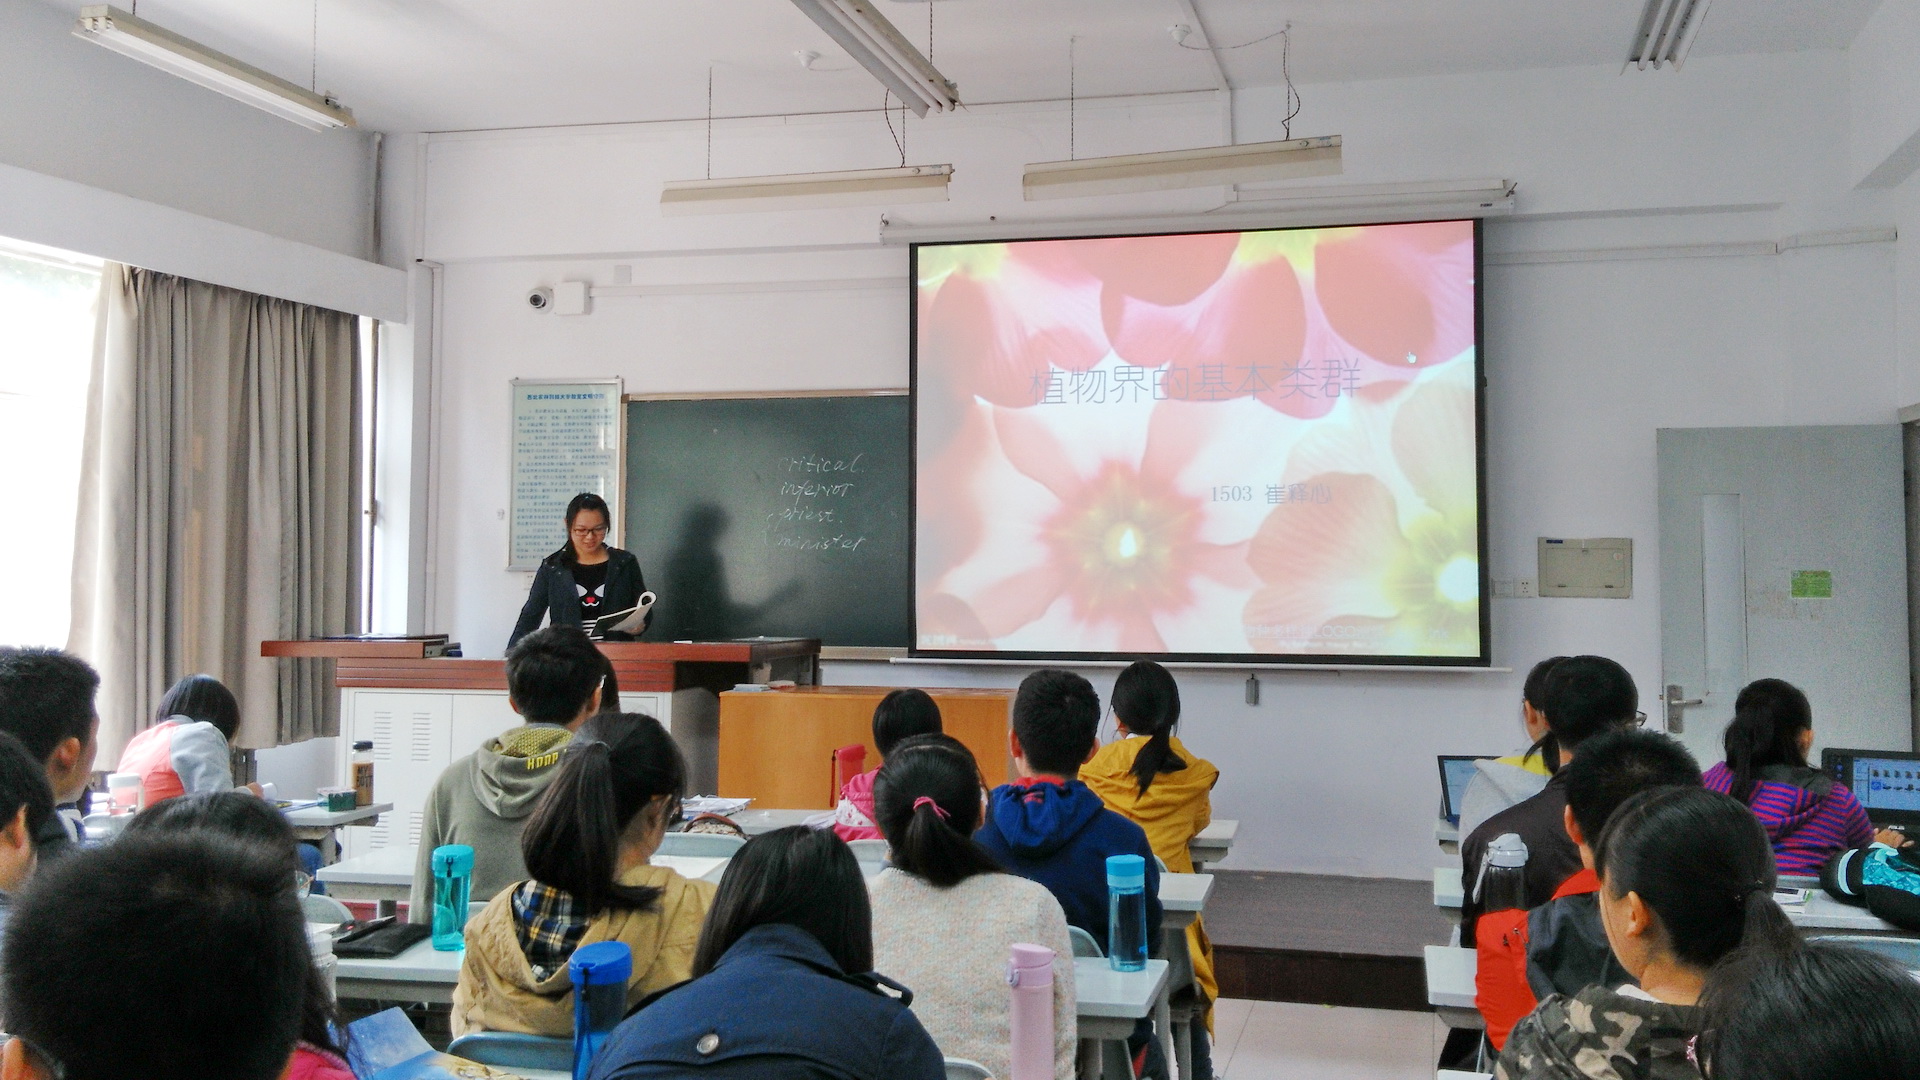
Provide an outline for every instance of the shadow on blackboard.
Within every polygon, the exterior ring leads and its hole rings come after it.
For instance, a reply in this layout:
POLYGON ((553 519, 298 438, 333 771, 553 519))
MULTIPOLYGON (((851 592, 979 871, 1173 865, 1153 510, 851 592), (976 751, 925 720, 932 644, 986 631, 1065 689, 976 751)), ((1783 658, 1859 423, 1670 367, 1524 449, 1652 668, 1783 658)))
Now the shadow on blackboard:
POLYGON ((673 640, 714 640, 778 633, 768 626, 786 608, 799 598, 804 583, 794 578, 775 590, 772 596, 759 604, 742 604, 733 600, 720 550, 720 539, 731 525, 727 511, 714 503, 700 503, 689 508, 681 519, 665 566, 663 606, 671 605, 664 620, 673 640))

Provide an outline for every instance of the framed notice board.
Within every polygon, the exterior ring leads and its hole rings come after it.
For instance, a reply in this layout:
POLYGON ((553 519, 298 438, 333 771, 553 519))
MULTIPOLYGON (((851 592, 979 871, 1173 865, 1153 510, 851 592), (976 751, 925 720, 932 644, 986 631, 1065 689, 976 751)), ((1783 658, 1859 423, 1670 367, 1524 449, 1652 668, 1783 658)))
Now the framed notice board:
POLYGON ((624 455, 623 383, 619 378, 597 380, 560 381, 517 379, 511 382, 511 455, 508 524, 508 570, 531 570, 566 541, 564 515, 568 501, 581 492, 594 492, 606 499, 612 512, 607 543, 616 546, 621 536, 620 512, 624 455))

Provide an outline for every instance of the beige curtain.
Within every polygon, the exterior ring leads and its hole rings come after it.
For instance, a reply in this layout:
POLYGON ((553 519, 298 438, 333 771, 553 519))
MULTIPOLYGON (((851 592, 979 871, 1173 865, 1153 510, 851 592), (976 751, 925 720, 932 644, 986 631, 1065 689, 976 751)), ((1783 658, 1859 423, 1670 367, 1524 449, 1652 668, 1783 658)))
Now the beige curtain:
POLYGON ((338 701, 323 661, 262 659, 260 641, 346 633, 359 629, 358 332, 354 316, 110 263, 103 275, 73 573, 73 618, 69 646, 102 672, 100 768, 112 768, 128 738, 149 723, 158 699, 175 679, 198 671, 212 674, 233 688, 243 711, 237 746, 259 748, 338 733, 338 701))

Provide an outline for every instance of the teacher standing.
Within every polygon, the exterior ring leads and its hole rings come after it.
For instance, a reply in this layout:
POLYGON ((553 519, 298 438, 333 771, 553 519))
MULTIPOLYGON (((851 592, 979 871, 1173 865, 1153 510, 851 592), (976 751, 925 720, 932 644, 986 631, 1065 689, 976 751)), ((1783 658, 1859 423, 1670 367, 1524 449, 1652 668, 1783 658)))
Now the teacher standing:
POLYGON ((631 552, 605 545, 611 516, 606 501, 595 493, 580 493, 571 500, 566 510, 567 544, 542 561, 508 644, 509 648, 522 637, 540 627, 543 616, 550 616, 551 626, 580 626, 591 632, 594 619, 636 607, 646 589, 638 560, 631 552))

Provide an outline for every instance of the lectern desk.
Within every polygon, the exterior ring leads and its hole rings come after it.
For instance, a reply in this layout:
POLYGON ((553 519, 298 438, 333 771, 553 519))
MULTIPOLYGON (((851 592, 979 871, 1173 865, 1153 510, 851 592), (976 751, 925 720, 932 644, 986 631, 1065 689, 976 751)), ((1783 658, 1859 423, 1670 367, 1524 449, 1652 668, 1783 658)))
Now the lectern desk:
MULTIPOLYGON (((428 656, 430 642, 415 639, 262 641, 262 656, 330 659, 341 696, 340 777, 347 776, 352 741, 374 742, 376 802, 393 802, 395 809, 372 828, 350 830, 346 846, 349 857, 391 846, 418 845, 424 804, 434 781, 452 760, 472 752, 481 742, 522 722, 507 702, 504 660, 428 656)), ((761 638, 736 641, 681 643, 600 643, 618 678, 623 710, 651 714, 670 729, 688 759, 690 790, 710 794, 717 788, 718 693, 738 684, 787 679, 810 685, 817 678, 819 641, 801 638, 761 638)))

